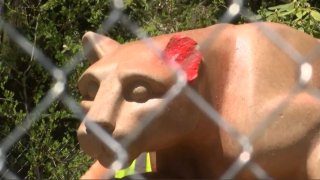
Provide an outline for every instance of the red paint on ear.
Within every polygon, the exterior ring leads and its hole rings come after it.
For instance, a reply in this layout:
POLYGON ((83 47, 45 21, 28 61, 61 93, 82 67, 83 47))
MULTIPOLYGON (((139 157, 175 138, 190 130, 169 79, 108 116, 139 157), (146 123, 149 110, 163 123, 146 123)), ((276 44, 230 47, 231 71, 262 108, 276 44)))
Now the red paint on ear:
POLYGON ((167 61, 175 60, 176 64, 177 62, 185 72, 187 76, 187 80, 190 84, 193 80, 197 78, 200 65, 202 57, 202 55, 198 49, 198 45, 197 42, 190 38, 185 36, 177 35, 171 38, 168 43, 164 51, 164 56, 167 61))

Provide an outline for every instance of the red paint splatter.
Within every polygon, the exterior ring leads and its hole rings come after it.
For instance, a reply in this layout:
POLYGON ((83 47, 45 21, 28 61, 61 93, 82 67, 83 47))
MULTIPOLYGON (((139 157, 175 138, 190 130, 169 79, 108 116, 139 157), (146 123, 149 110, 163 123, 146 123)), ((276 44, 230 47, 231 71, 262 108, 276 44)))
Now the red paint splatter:
POLYGON ((164 51, 164 54, 165 60, 170 61, 175 60, 176 63, 179 64, 186 74, 187 76, 187 80, 190 84, 193 80, 197 78, 200 65, 202 57, 202 55, 198 49, 197 50, 198 45, 197 42, 190 38, 185 36, 177 35, 171 38, 168 43, 164 51))

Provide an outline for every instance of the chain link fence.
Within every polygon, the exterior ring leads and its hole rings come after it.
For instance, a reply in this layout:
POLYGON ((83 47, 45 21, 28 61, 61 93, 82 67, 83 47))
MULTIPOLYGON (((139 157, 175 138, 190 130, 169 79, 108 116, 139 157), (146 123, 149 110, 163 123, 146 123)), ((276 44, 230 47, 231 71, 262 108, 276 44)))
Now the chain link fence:
MULTIPOLYGON (((82 51, 72 57, 69 62, 62 67, 57 67, 41 48, 36 47, 0 16, 0 27, 8 36, 11 40, 36 60, 42 67, 46 69, 51 76, 54 83, 52 87, 46 94, 35 108, 30 111, 22 123, 16 126, 5 138, 1 140, 0 149, 0 173, 2 178, 9 179, 20 179, 22 172, 27 170, 31 166, 30 162, 23 159, 21 155, 29 150, 28 144, 22 144, 23 149, 22 154, 12 154, 10 150, 15 144, 19 144, 21 139, 28 135, 28 131, 32 126, 46 111, 53 102, 59 101, 69 108, 78 119, 84 119, 85 115, 74 98, 67 93, 66 86, 68 82, 67 77, 74 70, 78 64, 84 60, 82 51), (25 161, 23 166, 18 169, 12 170, 8 165, 17 163, 18 162, 25 161)), ((211 118, 213 122, 230 134, 242 147, 242 151, 232 166, 223 174, 222 179, 229 179, 235 177, 240 170, 250 162, 250 166, 248 166, 257 178, 264 179, 269 178, 268 174, 259 165, 252 161, 252 155, 253 151, 252 142, 268 128, 273 123, 275 115, 284 110, 290 103, 290 101, 297 93, 295 89, 292 90, 292 94, 288 94, 278 105, 256 128, 250 136, 245 136, 240 133, 230 124, 220 116, 218 112, 214 109, 196 92, 190 88, 186 87, 186 83, 182 76, 179 76, 178 80, 163 98, 164 100, 157 112, 153 112, 143 120, 141 125, 129 139, 127 139, 126 144, 130 144, 141 132, 161 111, 169 103, 184 89, 187 95, 205 114, 211 118)), ((312 68, 306 60, 311 61, 319 57, 320 47, 314 47, 307 56, 302 55, 281 37, 281 36, 262 24, 257 24, 269 40, 278 47, 282 49, 296 64, 300 72, 296 73, 300 76, 295 86, 302 89, 310 80, 310 72, 312 68)), ((147 33, 133 22, 130 19, 123 11, 124 5, 122 0, 113 0, 113 9, 108 16, 108 18, 102 22, 102 28, 96 31, 100 33, 107 33, 115 24, 119 22, 149 46, 151 50, 158 52, 162 52, 154 46, 152 41, 148 39, 147 33)), ((127 155, 126 150, 97 124, 88 124, 88 126, 105 145, 113 150, 118 158, 111 167, 115 169, 121 168, 127 160, 127 155)), ((256 22, 256 15, 243 6, 243 1, 239 0, 234 0, 218 22, 225 23, 231 22, 234 18, 240 14, 251 22, 256 22)), ((64 154, 63 159, 57 160, 48 159, 44 156, 42 161, 53 161, 56 163, 67 163, 73 160, 75 153, 82 153, 77 146, 71 151, 65 152, 65 147, 61 146, 54 152, 64 154)), ((309 93, 317 99, 320 97, 319 89, 315 89, 309 93)), ((0 15, 2 14, 2 7, 4 2, 0 0, 0 15)), ((52 176, 55 180, 60 178, 52 174, 52 176)), ((41 178, 41 173, 36 177, 41 178)), ((217 34, 222 32, 211 32, 217 34)), ((66 145, 70 142, 63 142, 66 145)), ((211 42, 201 42, 207 44, 211 42)), ((67 179, 72 177, 62 177, 67 179)), ((88 168, 85 166, 81 169, 88 168)))

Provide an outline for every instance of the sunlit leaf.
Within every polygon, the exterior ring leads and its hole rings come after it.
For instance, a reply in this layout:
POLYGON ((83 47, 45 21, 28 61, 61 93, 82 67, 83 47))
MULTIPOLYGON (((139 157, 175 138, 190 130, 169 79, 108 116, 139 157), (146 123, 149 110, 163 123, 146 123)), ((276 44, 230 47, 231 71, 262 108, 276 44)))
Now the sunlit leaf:
POLYGON ((290 10, 294 8, 294 4, 292 1, 291 3, 279 5, 278 6, 274 6, 267 9, 272 10, 281 10, 279 9, 284 10, 290 10))
POLYGON ((293 13, 295 10, 296 9, 292 9, 289 11, 287 11, 279 14, 280 17, 283 17, 293 13))
POLYGON ((317 11, 316 10, 312 10, 310 14, 316 21, 320 21, 320 13, 317 11))

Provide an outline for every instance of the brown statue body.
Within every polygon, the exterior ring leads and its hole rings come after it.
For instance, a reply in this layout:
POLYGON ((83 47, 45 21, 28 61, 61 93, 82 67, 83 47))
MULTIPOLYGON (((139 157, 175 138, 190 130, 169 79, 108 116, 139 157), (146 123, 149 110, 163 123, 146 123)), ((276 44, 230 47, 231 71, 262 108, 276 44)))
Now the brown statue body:
MULTIPOLYGON (((195 81, 190 84, 222 117, 243 135, 250 135, 259 124, 288 96, 299 80, 299 67, 290 56, 268 38, 256 24, 236 25, 219 24, 207 28, 188 31, 178 33, 193 39, 199 43, 203 58, 199 75, 195 81), (204 46, 201 42, 208 42, 204 46)), ((88 58, 94 63, 88 68, 79 81, 79 88, 83 96, 88 98, 80 103, 88 111, 87 116, 105 128, 115 139, 120 141, 131 133, 139 124, 141 117, 158 107, 162 100, 162 95, 173 85, 176 80, 173 72, 148 45, 141 41, 132 42, 121 45, 109 38, 92 33, 87 33, 83 40, 85 45, 92 45, 95 51, 88 54, 88 58)), ((131 161, 142 152, 155 151, 157 155, 157 173, 164 178, 219 178, 229 168, 239 155, 241 151, 241 145, 226 132, 213 123, 182 91, 167 107, 142 133, 127 149, 131 161)), ((309 59, 313 68, 311 80, 307 82, 308 87, 290 98, 289 105, 275 114, 273 123, 253 142, 253 160, 265 170, 269 176, 278 179, 293 179, 320 178, 320 101, 307 93, 307 89, 319 89, 320 83, 319 71, 320 55, 309 59)), ((308 56, 313 49, 320 44, 316 39, 306 34, 280 24, 262 23, 261 25, 279 34, 291 47, 295 49, 303 56, 308 56)), ((101 164, 108 166, 114 160, 111 152, 106 149, 91 133, 87 132, 83 122, 78 131, 78 135, 81 146, 88 154, 98 159, 101 164)), ((172 34, 151 38, 160 49, 164 49, 172 34)), ((247 167, 236 176, 240 179, 246 179, 255 177, 247 167)))

